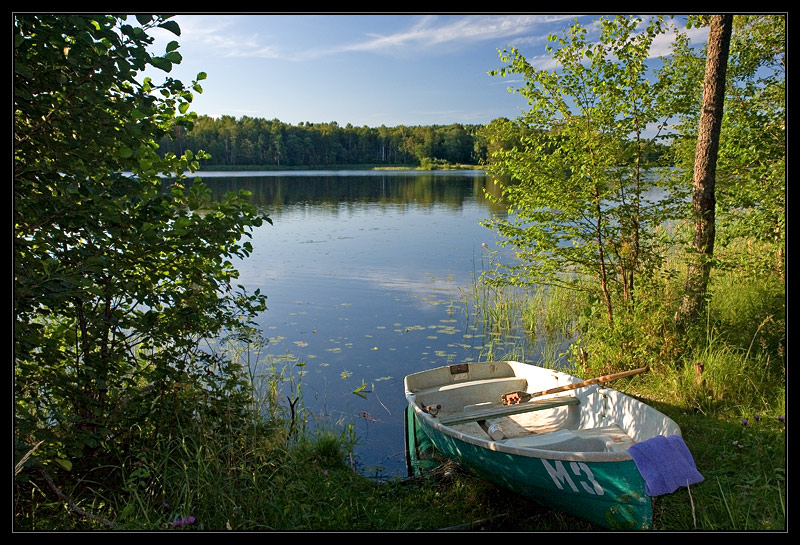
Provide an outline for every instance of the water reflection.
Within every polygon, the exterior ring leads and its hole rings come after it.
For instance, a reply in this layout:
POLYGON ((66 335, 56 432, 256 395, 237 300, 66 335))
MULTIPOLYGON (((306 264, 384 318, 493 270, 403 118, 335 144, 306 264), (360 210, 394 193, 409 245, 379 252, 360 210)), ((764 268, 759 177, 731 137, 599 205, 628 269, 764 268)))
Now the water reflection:
POLYGON ((248 175, 226 176, 202 174, 203 180, 217 197, 221 197, 225 192, 246 189, 252 193, 254 203, 270 211, 278 212, 285 206, 295 206, 300 203, 312 205, 338 205, 342 203, 368 203, 374 205, 410 205, 423 206, 442 205, 458 210, 468 203, 481 203, 492 213, 501 212, 502 208, 487 200, 484 193, 497 194, 497 187, 480 171, 471 171, 466 175, 459 175, 444 171, 438 173, 410 174, 399 171, 393 174, 376 173, 359 175, 340 173, 333 175, 310 174, 304 171, 290 175, 248 175))
POLYGON ((484 192, 494 191, 494 184, 481 173, 382 173, 345 175, 295 172, 287 175, 207 176, 203 179, 216 196, 242 188, 251 191, 254 202, 274 220, 252 233, 253 254, 236 266, 241 274, 239 282, 251 290, 258 288, 268 296, 268 308, 258 322, 270 340, 269 357, 301 364, 303 401, 312 416, 338 426, 353 424, 359 439, 358 455, 365 472, 378 465, 386 475, 405 473, 403 430, 403 378, 406 374, 441 365, 482 359, 489 339, 475 322, 465 298, 478 274, 487 266, 487 252, 496 252, 494 259, 503 257, 495 234, 478 223, 506 211, 487 199, 484 192), (363 386, 361 397, 352 392, 363 386))

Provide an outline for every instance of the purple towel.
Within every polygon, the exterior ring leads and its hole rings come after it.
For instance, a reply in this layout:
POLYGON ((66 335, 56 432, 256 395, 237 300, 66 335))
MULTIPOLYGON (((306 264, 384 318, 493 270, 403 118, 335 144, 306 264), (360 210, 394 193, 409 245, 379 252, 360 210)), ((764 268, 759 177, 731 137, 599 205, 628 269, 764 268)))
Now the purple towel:
POLYGON ((636 443, 627 450, 632 456, 636 465, 646 484, 646 493, 650 496, 655 496, 671 493, 681 486, 687 486, 703 481, 704 477, 698 472, 691 454, 683 440, 679 435, 672 435, 667 437, 659 435, 643 442, 636 443))

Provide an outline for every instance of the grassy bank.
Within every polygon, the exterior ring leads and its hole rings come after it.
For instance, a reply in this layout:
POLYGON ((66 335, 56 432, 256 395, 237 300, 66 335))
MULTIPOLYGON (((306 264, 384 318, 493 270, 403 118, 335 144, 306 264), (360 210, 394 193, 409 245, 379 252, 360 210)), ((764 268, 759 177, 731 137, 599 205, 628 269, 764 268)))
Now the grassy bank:
MULTIPOLYGON (((298 369, 283 361, 261 376, 248 376, 249 384, 264 394, 252 398, 246 416, 236 415, 235 404, 214 423, 198 418, 181 420, 117 460, 78 475, 62 467, 50 467, 48 477, 36 474, 15 488, 15 527, 20 530, 106 530, 373 531, 472 530, 533 531, 600 530, 585 521, 557 513, 478 479, 449 463, 420 478, 380 480, 363 477, 353 470, 352 453, 355 441, 352 430, 315 422, 314 416, 303 411, 298 369)), ((705 481, 654 500, 655 530, 678 531, 786 530, 785 285, 780 275, 764 272, 752 274, 733 268, 714 272, 711 303, 703 326, 680 336, 670 326, 680 279, 668 274, 645 288, 636 307, 620 312, 613 332, 594 319, 582 293, 553 289, 530 293, 490 288, 478 280, 469 300, 479 318, 499 333, 520 330, 552 341, 541 353, 544 365, 558 365, 586 378, 634 366, 650 365, 651 372, 615 382, 614 387, 647 401, 678 423, 705 481)), ((245 368, 253 368, 254 355, 247 350, 235 350, 245 368)))
POLYGON ((669 262, 640 287, 636 304, 618 309, 613 330, 584 292, 553 287, 531 293, 478 280, 471 301, 490 329, 521 331, 548 341, 539 356, 543 365, 563 367, 577 376, 588 378, 619 370, 649 366, 651 372, 616 382, 612 386, 647 402, 677 422, 705 481, 654 500, 654 524, 660 530, 786 530, 786 306, 785 279, 775 250, 768 245, 732 244, 718 252, 719 265, 712 275, 709 303, 702 323, 691 330, 678 333, 673 324, 682 291, 682 262, 669 262))
POLYGON ((390 531, 505 529, 592 528, 587 523, 562 516, 469 475, 453 464, 446 464, 419 478, 382 480, 366 478, 353 469, 352 448, 355 443, 349 430, 313 424, 314 416, 303 412, 296 378, 290 364, 254 379, 259 382, 265 397, 253 399, 251 418, 246 422, 234 417, 221 427, 198 421, 182 421, 123 460, 84 473, 79 479, 64 468, 49 468, 49 477, 33 477, 28 485, 18 484, 14 526, 21 531, 390 531))

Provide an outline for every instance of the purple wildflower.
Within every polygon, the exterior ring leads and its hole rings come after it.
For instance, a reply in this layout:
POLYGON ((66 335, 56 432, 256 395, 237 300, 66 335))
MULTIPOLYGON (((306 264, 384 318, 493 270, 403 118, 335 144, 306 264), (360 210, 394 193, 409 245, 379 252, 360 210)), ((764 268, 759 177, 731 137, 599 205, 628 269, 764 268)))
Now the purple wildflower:
POLYGON ((785 420, 785 416, 779 416, 778 419, 779 422, 783 423, 785 420))
POLYGON ((190 517, 185 517, 179 520, 174 521, 173 524, 174 527, 181 527, 187 525, 193 524, 196 519, 192 516, 188 516, 190 517))
POLYGON ((760 420, 760 416, 759 414, 755 414, 754 417, 755 420, 758 421, 760 420))
POLYGON ((748 420, 747 418, 743 418, 741 423, 743 427, 748 425, 748 420))

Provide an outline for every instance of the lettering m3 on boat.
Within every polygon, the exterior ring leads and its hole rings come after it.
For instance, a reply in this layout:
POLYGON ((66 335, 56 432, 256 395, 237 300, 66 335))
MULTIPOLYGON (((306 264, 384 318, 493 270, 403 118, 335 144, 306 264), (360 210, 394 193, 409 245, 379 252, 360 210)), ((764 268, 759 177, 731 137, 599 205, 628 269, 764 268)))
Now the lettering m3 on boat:
POLYGON ((604 495, 604 490, 595 479, 591 470, 584 462, 569 462, 569 466, 577 481, 581 488, 578 487, 569 472, 560 460, 555 460, 552 466, 548 460, 541 459, 544 466, 554 483, 560 490, 564 490, 564 482, 571 488, 573 492, 579 492, 582 490, 589 494, 599 496, 604 495))

